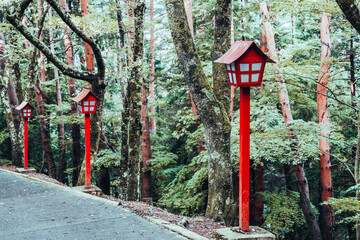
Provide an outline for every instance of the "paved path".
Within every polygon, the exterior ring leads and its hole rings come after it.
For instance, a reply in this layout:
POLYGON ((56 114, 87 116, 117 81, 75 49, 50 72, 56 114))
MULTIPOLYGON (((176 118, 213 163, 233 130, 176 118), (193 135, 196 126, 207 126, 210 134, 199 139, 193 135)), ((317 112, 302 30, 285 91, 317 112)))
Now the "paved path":
POLYGON ((103 240, 107 239, 154 240, 173 240, 185 239, 177 234, 150 222, 118 206, 114 203, 72 190, 68 188, 27 179, 17 175, 0 170, 0 240, 10 240, 32 239, 36 240, 47 239, 99 239, 103 240))

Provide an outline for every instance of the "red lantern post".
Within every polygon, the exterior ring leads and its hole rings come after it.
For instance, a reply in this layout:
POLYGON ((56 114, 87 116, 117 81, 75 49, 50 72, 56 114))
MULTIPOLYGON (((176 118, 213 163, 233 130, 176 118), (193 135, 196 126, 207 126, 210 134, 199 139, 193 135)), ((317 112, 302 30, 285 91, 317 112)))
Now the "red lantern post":
POLYGON ((90 189, 91 187, 91 158, 90 151, 91 147, 90 130, 90 113, 95 113, 96 111, 97 104, 98 100, 96 96, 92 93, 92 91, 87 89, 83 89, 81 93, 79 95, 72 99, 74 101, 78 103, 80 107, 80 112, 84 114, 85 114, 85 169, 86 167, 85 174, 85 189, 90 189))
POLYGON ((240 140, 239 144, 240 149, 239 154, 239 228, 243 231, 249 231, 249 217, 250 183, 250 87, 255 86, 261 86, 262 82, 263 74, 266 62, 274 62, 259 49, 253 41, 236 41, 228 51, 221 57, 214 62, 226 64, 226 69, 230 85, 240 87, 240 127, 239 134, 240 140))
POLYGON ((19 110, 21 113, 21 115, 24 120, 24 170, 27 171, 33 171, 36 169, 29 169, 28 166, 28 119, 32 117, 32 115, 33 107, 28 103, 24 101, 17 107, 16 106, 16 110, 19 110))

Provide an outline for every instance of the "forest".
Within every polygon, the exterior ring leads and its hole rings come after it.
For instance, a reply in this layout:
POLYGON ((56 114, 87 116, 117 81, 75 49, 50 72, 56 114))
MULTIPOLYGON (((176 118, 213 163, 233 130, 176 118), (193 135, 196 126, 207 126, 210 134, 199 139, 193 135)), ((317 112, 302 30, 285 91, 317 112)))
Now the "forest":
POLYGON ((69 186, 79 186, 85 183, 84 142, 84 116, 72 99, 84 89, 90 89, 98 99, 96 112, 91 115, 91 158, 92 184, 97 185, 104 193, 126 201, 145 201, 173 213, 186 216, 208 216, 229 226, 238 225, 239 197, 239 87, 230 87, 224 64, 213 62, 226 52, 236 40, 252 41, 275 62, 266 64, 262 86, 251 88, 250 137, 250 225, 260 226, 274 234, 277 239, 360 239, 360 143, 359 86, 360 22, 359 1, 349 0, 323 1, 315 0, 108 0, 2 0, 0 14, 0 165, 23 166, 24 152, 24 138, 23 119, 15 108, 26 100, 34 109, 29 122, 29 166, 69 186))

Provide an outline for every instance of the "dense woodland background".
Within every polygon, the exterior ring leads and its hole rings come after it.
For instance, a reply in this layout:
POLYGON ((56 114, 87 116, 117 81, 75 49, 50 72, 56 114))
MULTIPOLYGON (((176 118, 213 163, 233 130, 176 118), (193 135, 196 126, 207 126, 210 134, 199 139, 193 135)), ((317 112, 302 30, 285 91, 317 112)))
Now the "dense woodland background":
POLYGON ((360 41, 359 32, 359 11, 356 12, 358 1, 283 0, 216 0, 133 0, 91 1, 75 0, 18 1, 2 0, 1 4, 0 85, 0 163, 22 166, 23 156, 23 129, 22 120, 14 108, 25 100, 34 105, 35 112, 29 123, 29 165, 71 186, 83 184, 84 119, 71 99, 84 88, 91 88, 99 98, 98 111, 91 118, 92 180, 107 194, 126 200, 152 201, 156 205, 178 214, 190 216, 206 215, 230 225, 236 225, 238 189, 239 119, 239 88, 231 89, 226 78, 225 67, 212 62, 227 51, 234 40, 252 40, 277 63, 266 65, 263 87, 253 87, 251 93, 251 225, 259 225, 275 234, 280 239, 360 239, 360 227, 355 226, 360 220, 360 197, 357 190, 360 182, 359 107, 358 89, 360 41))

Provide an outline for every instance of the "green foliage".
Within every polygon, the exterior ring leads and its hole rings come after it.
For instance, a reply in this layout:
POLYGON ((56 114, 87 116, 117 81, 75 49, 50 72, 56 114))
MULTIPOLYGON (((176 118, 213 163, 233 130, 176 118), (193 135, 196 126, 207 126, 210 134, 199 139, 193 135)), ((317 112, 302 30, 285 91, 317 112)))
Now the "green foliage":
POLYGON ((289 233, 290 231, 294 231, 295 227, 300 227, 305 225, 305 222, 303 214, 299 206, 300 198, 298 192, 284 191, 277 189, 275 191, 269 192, 264 192, 263 194, 266 207, 265 212, 265 221, 263 226, 274 234, 275 234, 277 238, 281 238, 285 233, 289 233))
POLYGON ((337 224, 344 223, 349 223, 354 224, 359 221, 360 221, 360 201, 354 197, 347 197, 343 198, 331 198, 327 201, 322 204, 330 204, 332 208, 332 210, 336 218, 335 217, 336 221, 337 224))
POLYGON ((159 205, 173 212, 183 215, 192 216, 200 214, 204 214, 206 209, 207 191, 207 177, 208 173, 207 166, 207 152, 203 151, 196 157, 192 159, 191 163, 183 167, 177 174, 174 180, 168 185, 164 191, 163 197, 159 201, 159 205))

